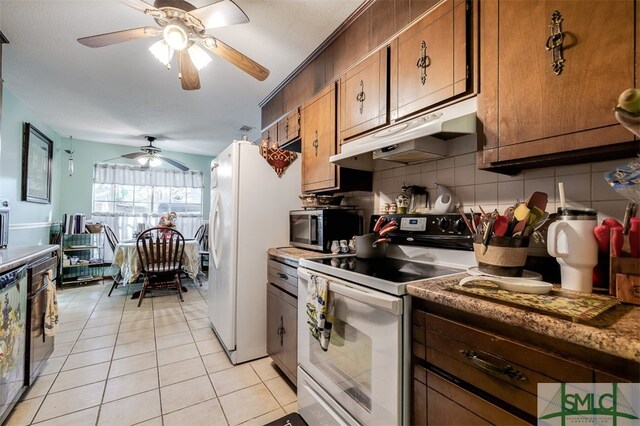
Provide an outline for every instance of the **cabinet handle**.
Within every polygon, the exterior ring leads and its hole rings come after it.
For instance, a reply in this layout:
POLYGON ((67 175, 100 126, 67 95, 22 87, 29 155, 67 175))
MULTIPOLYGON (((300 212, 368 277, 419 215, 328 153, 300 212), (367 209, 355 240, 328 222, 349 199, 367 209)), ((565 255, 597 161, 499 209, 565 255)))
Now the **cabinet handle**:
POLYGON ((318 132, 316 129, 314 139, 312 144, 315 150, 315 155, 317 158, 318 154, 318 144, 319 146, 318 137, 318 132))
POLYGON ((427 74, 426 70, 430 65, 430 58, 427 54, 427 46, 426 41, 423 40, 420 47, 420 56, 416 64, 417 67, 420 71, 420 79, 423 86, 426 82, 427 74))
POLYGON ((548 51, 552 51, 552 62, 550 65, 553 71, 556 75, 560 75, 563 69, 563 64, 565 60, 563 57, 563 49, 564 33, 562 32, 561 23, 563 20, 559 11, 555 9, 552 13, 550 22, 548 26, 551 30, 551 34, 547 40, 545 48, 548 51))
POLYGON ((286 137, 288 138, 289 134, 289 120, 288 116, 285 120, 285 124, 284 128, 286 137))
POLYGON ((366 98, 366 96, 364 90, 364 84, 362 79, 360 82, 360 91, 357 95, 356 97, 356 101, 360 103, 359 110, 361 115, 363 114, 364 102, 366 98))
POLYGON ((288 280, 288 276, 286 274, 278 272, 278 275, 281 279, 288 280))
POLYGON ((281 314, 280 322, 280 326, 277 331, 277 333, 280 337, 280 345, 283 346, 284 342, 284 335, 286 332, 286 331, 283 325, 283 317, 281 314))
POLYGON ((503 368, 495 365, 478 357, 473 350, 464 349, 459 351, 469 360, 474 363, 477 367, 485 372, 495 376, 505 375, 511 379, 515 379, 517 380, 524 381, 529 380, 521 372, 515 369, 509 365, 503 368))

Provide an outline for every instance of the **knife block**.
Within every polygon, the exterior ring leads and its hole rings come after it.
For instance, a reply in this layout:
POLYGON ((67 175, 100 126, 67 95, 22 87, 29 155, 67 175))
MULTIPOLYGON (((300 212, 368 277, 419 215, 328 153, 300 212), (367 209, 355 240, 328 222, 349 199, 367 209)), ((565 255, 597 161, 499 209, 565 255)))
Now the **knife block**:
POLYGON ((613 296, 625 303, 640 305, 640 258, 633 258, 630 254, 630 243, 628 235, 624 235, 624 239, 622 249, 620 256, 615 256, 613 246, 610 248, 610 254, 609 294, 613 296))

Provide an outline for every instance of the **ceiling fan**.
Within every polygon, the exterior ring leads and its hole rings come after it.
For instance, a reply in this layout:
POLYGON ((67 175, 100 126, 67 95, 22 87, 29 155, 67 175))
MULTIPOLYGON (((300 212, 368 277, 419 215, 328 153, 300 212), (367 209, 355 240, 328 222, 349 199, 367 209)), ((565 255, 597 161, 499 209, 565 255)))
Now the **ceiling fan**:
POLYGON ((149 145, 140 147, 141 152, 137 152, 121 155, 122 158, 133 159, 138 161, 142 168, 156 167, 162 164, 163 160, 179 169, 183 171, 188 171, 189 167, 176 160, 160 155, 161 149, 153 145, 153 142, 158 138, 150 136, 145 136, 145 138, 149 143, 149 145))
POLYGON ((142 38, 163 36, 163 38, 152 45, 148 50, 168 68, 175 51, 179 55, 179 76, 183 90, 193 90, 201 88, 198 71, 211 61, 209 55, 199 45, 228 61, 258 80, 263 81, 269 76, 269 70, 211 35, 205 33, 205 29, 250 22, 244 12, 230 0, 221 0, 200 8, 196 8, 185 0, 157 0, 151 5, 142 0, 117 0, 120 2, 154 18, 159 27, 148 26, 79 38, 78 42, 92 48, 102 47, 142 38))

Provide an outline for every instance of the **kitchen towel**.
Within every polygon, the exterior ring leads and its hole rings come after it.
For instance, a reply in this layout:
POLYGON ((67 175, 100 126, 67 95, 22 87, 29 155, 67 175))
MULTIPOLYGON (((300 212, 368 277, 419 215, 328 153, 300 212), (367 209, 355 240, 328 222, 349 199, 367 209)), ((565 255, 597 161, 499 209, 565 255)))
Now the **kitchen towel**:
POLYGON ((44 331, 46 336, 53 336, 57 332, 59 319, 58 316, 58 309, 56 287, 53 281, 53 272, 49 269, 44 276, 44 280, 46 280, 46 301, 44 325, 44 331))
POLYGON ((321 348, 325 351, 328 349, 333 320, 333 311, 334 305, 330 290, 329 280, 315 275, 311 275, 308 282, 308 293, 306 303, 306 311, 308 318, 307 322, 312 335, 320 344, 321 348))

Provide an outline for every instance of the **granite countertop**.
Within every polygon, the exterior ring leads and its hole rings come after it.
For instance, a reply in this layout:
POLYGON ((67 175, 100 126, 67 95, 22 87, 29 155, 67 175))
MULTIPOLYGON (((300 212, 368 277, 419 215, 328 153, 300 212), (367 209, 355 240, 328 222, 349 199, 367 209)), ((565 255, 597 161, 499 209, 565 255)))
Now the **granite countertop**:
POLYGON ((308 250, 295 247, 288 246, 286 247, 269 248, 267 252, 269 256, 280 258, 297 262, 301 259, 314 258, 320 257, 335 256, 330 253, 321 252, 308 250))
POLYGON ((526 308, 514 307, 462 294, 448 290, 445 286, 455 284, 468 275, 464 273, 441 278, 420 281, 407 285, 407 291, 410 295, 476 315, 568 342, 634 361, 640 362, 640 308, 627 305, 618 305, 587 322, 575 322, 539 313, 526 308))
POLYGON ((28 263, 42 256, 57 250, 59 249, 59 245, 39 245, 35 246, 10 246, 4 249, 0 249, 0 273, 10 270, 14 268, 28 263))

